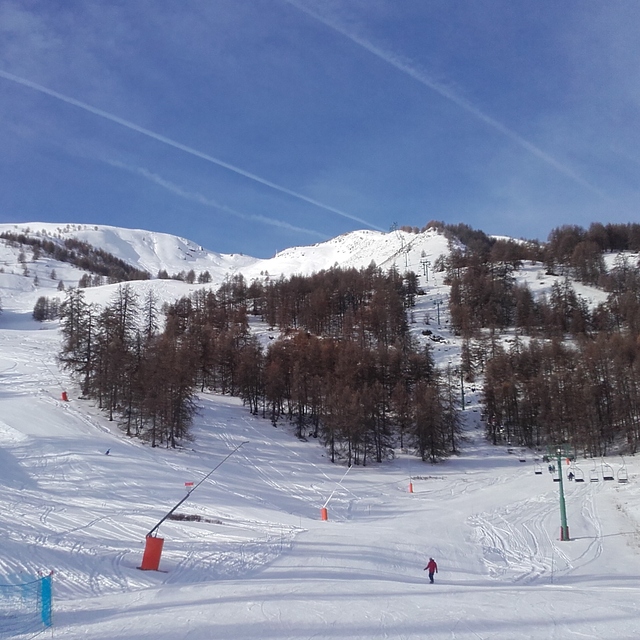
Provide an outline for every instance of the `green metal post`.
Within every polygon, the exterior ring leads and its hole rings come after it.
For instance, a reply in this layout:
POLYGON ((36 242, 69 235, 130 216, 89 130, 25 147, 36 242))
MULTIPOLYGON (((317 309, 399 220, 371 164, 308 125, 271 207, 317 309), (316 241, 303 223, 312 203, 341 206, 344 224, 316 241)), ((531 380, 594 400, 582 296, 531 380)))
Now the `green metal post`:
POLYGON ((567 522, 566 510, 563 486, 563 473, 561 451, 559 448, 557 451, 557 465, 559 477, 560 508, 561 520, 560 541, 566 541, 570 540, 569 534, 569 530, 567 522))

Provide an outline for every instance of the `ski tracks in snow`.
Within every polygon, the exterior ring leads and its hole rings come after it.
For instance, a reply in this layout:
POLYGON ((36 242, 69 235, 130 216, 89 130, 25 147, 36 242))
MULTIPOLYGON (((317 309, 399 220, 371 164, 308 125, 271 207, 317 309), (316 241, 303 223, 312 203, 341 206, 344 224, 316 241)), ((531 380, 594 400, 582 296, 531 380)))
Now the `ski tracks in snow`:
MULTIPOLYGON (((250 433, 259 436, 252 440, 249 436, 249 446, 239 450, 238 454, 244 461, 248 469, 253 471, 262 484, 275 492, 274 500, 267 500, 268 492, 264 492, 261 500, 268 506, 282 505, 282 498, 290 498, 289 509, 293 515, 308 517, 312 514, 314 509, 318 510, 330 496, 344 472, 343 468, 338 469, 340 474, 333 478, 314 463, 305 460, 306 469, 302 472, 299 465, 293 465, 290 471, 286 470, 286 461, 295 458, 302 462, 303 458, 295 451, 294 446, 282 444, 276 440, 269 441, 251 420, 245 418, 244 423, 250 433), (262 453, 262 449, 275 446, 283 450, 285 463, 273 464, 273 457, 262 453), (295 473, 300 475, 299 481, 294 478, 295 473)), ((343 496, 347 494, 357 498, 348 488, 342 485, 335 497, 340 493, 343 496)), ((224 432, 220 435, 230 448, 236 442, 230 439, 224 432)), ((257 496, 253 495, 251 499, 255 500, 257 496)))
MULTIPOLYGON (((516 525, 505 518, 506 513, 496 512, 495 513, 474 515, 467 521, 474 530, 471 540, 482 546, 483 561, 490 577, 498 579, 507 579, 514 582, 535 580, 550 567, 540 553, 537 536, 541 534, 540 528, 535 522, 535 516, 527 515, 527 519, 520 520, 516 525)), ((523 513, 528 513, 529 504, 522 508, 523 513)))
POLYGON ((567 496, 567 508, 574 522, 574 531, 581 530, 585 535, 570 541, 559 541, 560 526, 559 495, 552 491, 499 508, 493 511, 471 516, 466 522, 472 527, 471 542, 481 546, 483 563, 489 576, 493 579, 528 584, 547 576, 552 581, 568 574, 577 569, 581 570, 601 557, 603 546, 602 527, 596 507, 595 497, 600 488, 587 485, 575 485, 567 496))

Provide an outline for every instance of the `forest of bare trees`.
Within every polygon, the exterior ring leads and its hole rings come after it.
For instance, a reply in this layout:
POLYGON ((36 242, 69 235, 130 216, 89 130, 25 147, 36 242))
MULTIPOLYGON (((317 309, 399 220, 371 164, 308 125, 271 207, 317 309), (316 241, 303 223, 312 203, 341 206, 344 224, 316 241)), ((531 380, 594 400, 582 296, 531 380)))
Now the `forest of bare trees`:
MULTIPOLYGON (((415 273, 383 272, 373 264, 364 270, 334 268, 313 275, 246 282, 241 274, 229 278, 216 290, 203 288, 159 309, 151 292, 141 301, 129 285, 121 285, 112 301, 102 310, 86 303, 82 289, 70 289, 64 302, 40 298, 33 315, 41 320, 60 314, 63 337, 61 364, 76 376, 86 397, 92 397, 131 437, 140 437, 155 446, 176 446, 189 439, 197 393, 212 391, 240 396, 250 411, 276 426, 287 421, 300 439, 317 438, 327 447, 331 459, 362 465, 387 459, 398 448, 412 447, 423 460, 438 460, 459 450, 458 394, 451 370, 437 370, 428 346, 419 346, 410 335, 407 319, 420 291, 415 273), (258 320, 270 330, 261 337, 249 327, 258 320)), ((640 435, 640 266, 621 252, 640 251, 640 225, 593 225, 587 230, 571 225, 552 230, 547 243, 494 239, 467 226, 431 223, 452 239, 452 252, 435 266, 444 271, 450 288, 450 328, 462 339, 462 374, 468 383, 481 379, 487 435, 491 441, 531 446, 570 444, 576 453, 597 457, 616 447, 636 452, 640 435), (548 295, 535 297, 527 286, 517 281, 518 269, 528 262, 539 263, 554 280, 548 295), (606 301, 594 306, 576 293, 575 281, 598 287, 606 293, 606 301), (619 253, 608 270, 603 257, 608 251, 619 253)))
POLYGON ((463 365, 467 379, 472 380, 481 373, 484 377, 484 401, 488 436, 494 443, 506 442, 527 446, 570 444, 576 453, 590 456, 604 455, 613 445, 635 454, 640 437, 640 266, 623 255, 624 251, 640 252, 640 225, 594 225, 587 230, 572 226, 561 227, 552 231, 547 245, 540 247, 520 243, 499 241, 481 251, 453 251, 445 266, 451 289, 450 307, 452 327, 463 339, 463 365), (516 269, 530 257, 533 250, 545 265, 547 275, 565 277, 554 282, 549 295, 535 299, 528 286, 516 283, 516 269), (575 292, 574 280, 598 287, 607 293, 606 302, 593 306, 575 292), (605 252, 620 252, 609 271, 605 267, 605 252), (515 336, 507 349, 497 338, 514 332, 515 336))
POLYGON ((310 276, 247 284, 242 275, 228 279, 217 291, 202 289, 165 307, 160 315, 151 293, 141 301, 128 284, 120 286, 113 300, 102 310, 86 303, 82 289, 71 289, 59 309, 63 339, 60 363, 76 376, 86 397, 95 398, 112 419, 117 419, 128 435, 144 438, 153 445, 176 446, 187 437, 195 409, 195 393, 211 390, 241 397, 251 412, 262 416, 276 426, 284 420, 294 425, 298 438, 318 438, 326 445, 332 461, 344 460, 349 464, 363 465, 388 459, 397 447, 413 446, 422 459, 435 461, 457 450, 459 437, 458 398, 449 388, 453 383, 435 369, 429 347, 418 347, 408 334, 407 313, 417 294, 417 278, 412 274, 403 277, 393 270, 385 274, 374 266, 364 269, 334 269, 310 276), (265 346, 249 328, 250 314, 271 327, 265 346))
POLYGON ((640 347, 637 337, 626 333, 603 334, 591 339, 580 339, 571 344, 557 340, 523 342, 516 339, 508 351, 499 349, 487 364, 484 389, 489 434, 493 442, 505 440, 528 446, 537 446, 549 443, 568 443, 576 453, 586 456, 606 455, 616 441, 632 454, 637 451, 640 434, 640 347))

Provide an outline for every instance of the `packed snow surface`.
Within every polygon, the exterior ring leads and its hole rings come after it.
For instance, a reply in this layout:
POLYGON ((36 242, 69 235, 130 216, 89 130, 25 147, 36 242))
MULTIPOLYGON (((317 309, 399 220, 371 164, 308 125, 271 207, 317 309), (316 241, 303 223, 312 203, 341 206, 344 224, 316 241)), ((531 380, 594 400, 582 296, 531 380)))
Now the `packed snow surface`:
MULTIPOLYGON (((56 323, 37 324, 30 317, 36 296, 54 294, 56 281, 46 275, 54 267, 58 278, 76 278, 72 267, 40 260, 23 275, 12 250, 2 247, 0 345, 0 582, 7 584, 54 570, 53 627, 41 636, 73 640, 204 640, 425 638, 450 639, 637 638, 640 632, 640 466, 635 458, 578 461, 585 483, 564 482, 571 541, 560 541, 559 487, 535 452, 489 446, 484 439, 476 388, 466 388, 465 437, 461 454, 436 465, 422 463, 408 452, 399 451, 395 460, 352 469, 330 463, 319 441, 294 439, 291 429, 254 416, 235 398, 201 394, 193 441, 178 450, 155 449, 127 437, 90 402, 83 399, 55 361, 61 338, 56 323), (199 520, 165 520, 157 532, 165 540, 159 572, 139 570, 147 534, 187 492, 186 483, 197 483, 242 443, 241 447, 188 497, 177 512, 199 520), (432 555, 440 569, 432 586, 423 570, 432 555), (602 481, 609 464, 617 479, 602 481), (624 465, 629 482, 616 482, 624 465), (326 506, 329 520, 321 520, 321 509, 326 506), (41 276, 38 287, 32 281, 35 271, 41 276)), ((444 304, 439 328, 433 303, 446 297, 446 290, 431 274, 416 312, 418 333, 426 321, 444 340, 435 344, 434 356, 442 365, 458 357, 455 339, 447 330, 444 304)), ((114 288, 100 287, 90 290, 96 301, 107 302, 114 288)))

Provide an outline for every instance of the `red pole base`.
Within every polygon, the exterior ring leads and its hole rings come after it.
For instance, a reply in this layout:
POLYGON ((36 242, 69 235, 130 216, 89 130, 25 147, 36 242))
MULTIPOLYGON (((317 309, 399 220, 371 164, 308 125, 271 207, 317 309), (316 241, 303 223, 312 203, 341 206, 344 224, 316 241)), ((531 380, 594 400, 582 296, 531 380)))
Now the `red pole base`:
POLYGON ((151 536, 146 536, 146 543, 141 566, 137 568, 141 570, 151 570, 158 571, 163 547, 164 539, 162 538, 151 536))
POLYGON ((409 486, 408 490, 410 492, 408 493, 413 493, 413 485, 410 481, 409 486))
POLYGON ((327 508, 323 507, 322 509, 321 507, 321 520, 323 521, 327 521, 328 519, 328 512, 327 508))

